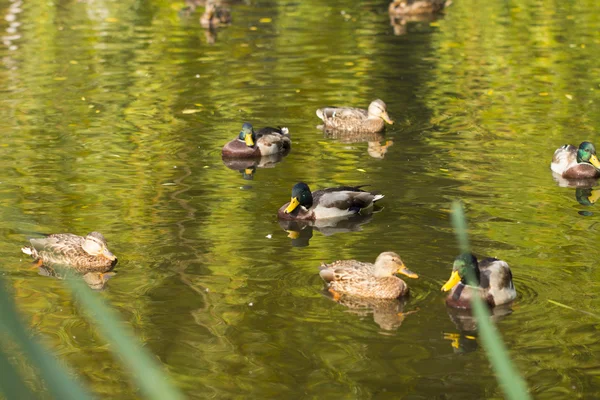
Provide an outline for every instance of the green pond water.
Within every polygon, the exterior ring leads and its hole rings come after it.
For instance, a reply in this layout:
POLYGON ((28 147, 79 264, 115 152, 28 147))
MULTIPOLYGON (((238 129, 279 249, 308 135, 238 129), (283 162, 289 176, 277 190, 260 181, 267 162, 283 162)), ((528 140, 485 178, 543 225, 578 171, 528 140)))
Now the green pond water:
MULTIPOLYGON (((128 374, 59 280, 39 275, 19 249, 36 233, 101 231, 118 259, 117 274, 100 293, 162 364, 166 373, 188 398, 451 399, 502 398, 501 391, 468 318, 448 314, 440 288, 447 279, 458 250, 448 213, 452 199, 463 199, 469 219, 471 240, 476 255, 500 257, 510 263, 519 295, 510 313, 496 316, 498 329, 535 399, 593 398, 600 394, 598 244, 600 210, 590 189, 559 186, 548 168, 555 149, 565 143, 600 142, 600 5, 597 1, 455 0, 442 18, 395 27, 390 25, 386 1, 252 0, 231 5, 233 23, 212 35, 198 25, 201 7, 189 16, 179 12, 184 2, 152 1, 1 1, 0 97, 0 269, 33 334, 70 366, 99 398, 128 399, 140 397, 128 374), (326 297, 317 269, 321 262, 352 258, 369 261, 385 250, 397 251, 420 279, 408 280, 412 296, 390 308, 353 308, 326 297), (378 213, 345 226, 304 229, 293 239, 277 221, 276 210, 289 200, 292 185, 303 180, 314 189, 345 184, 368 184, 385 195, 378 213), (247 165, 227 167, 220 158, 221 146, 237 135, 243 123, 289 127, 293 140, 292 153, 270 168, 256 167, 251 181, 242 177, 247 165), (380 138, 330 137, 317 129, 316 108, 329 105, 367 106, 376 97, 384 100, 395 123, 380 138)), ((44 384, 31 377, 29 384, 42 393, 44 384)), ((27 374, 27 363, 15 358, 27 374)))

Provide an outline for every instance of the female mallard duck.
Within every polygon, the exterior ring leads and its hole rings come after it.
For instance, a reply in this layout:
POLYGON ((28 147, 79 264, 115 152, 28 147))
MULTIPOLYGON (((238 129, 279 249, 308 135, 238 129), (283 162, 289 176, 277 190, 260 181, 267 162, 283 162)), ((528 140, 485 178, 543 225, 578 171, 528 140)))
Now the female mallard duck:
POLYGON ((249 158, 258 157, 288 152, 291 147, 291 142, 288 128, 277 128, 265 127, 255 132, 251 124, 245 122, 238 137, 225 145, 222 150, 222 156, 225 158, 249 158))
POLYGON ((97 232, 92 232, 84 237, 68 233, 62 234, 52 234, 44 238, 30 239, 31 246, 23 247, 22 249, 23 253, 30 255, 34 258, 38 265, 52 268, 56 266, 72 269, 79 273, 84 273, 93 272, 104 273, 109 271, 117 264, 117 258, 108 250, 106 241, 102 234, 97 232))
POLYGON ((333 295, 336 300, 343 294, 360 297, 387 299, 395 299, 408 293, 408 287, 404 281, 393 274, 400 273, 412 278, 418 278, 418 275, 408 269, 397 254, 393 252, 383 252, 377 258, 374 264, 351 260, 344 260, 336 261, 330 264, 322 264, 320 268, 320 276, 328 285, 328 289, 333 295))
POLYGON ((312 220, 332 218, 349 216, 358 213, 363 209, 369 208, 377 201, 384 197, 384 195, 360 190, 360 186, 356 187, 347 186, 334 188, 329 188, 312 192, 306 183, 300 182, 293 186, 292 192, 291 201, 282 206, 278 211, 279 218, 287 220, 312 220))
POLYGON ((395 16, 412 16, 437 13, 441 11, 452 2, 448 0, 395 0, 390 3, 388 10, 390 15, 395 16))
POLYGON ((551 170, 564 178, 572 179, 596 178, 600 177, 600 161, 597 159, 595 146, 590 142, 584 141, 577 148, 571 145, 565 145, 557 149, 554 154, 551 165, 551 170))
POLYGON ((442 291, 451 291, 447 297, 446 302, 448 306, 458 308, 471 308, 471 299, 475 292, 485 302, 491 307, 493 307, 512 302, 516 297, 516 291, 512 279, 512 274, 510 268, 506 262, 493 258, 487 258, 478 263, 477 257, 469 253, 464 253, 456 258, 453 265, 453 271, 450 278, 442 287, 442 291), (467 285, 467 275, 470 271, 478 286, 467 285))
POLYGON ((316 110, 317 115, 324 123, 325 129, 344 130, 350 131, 373 132, 379 132, 385 129, 385 125, 384 121, 392 125, 393 123, 386 111, 386 104, 381 100, 378 99, 371 102, 367 110, 357 108, 343 107, 328 107, 316 110))
POLYGON ((211 28, 219 26, 226 25, 231 23, 231 13, 229 7, 226 6, 215 0, 206 0, 205 11, 200 19, 200 23, 202 27, 207 28, 211 28))

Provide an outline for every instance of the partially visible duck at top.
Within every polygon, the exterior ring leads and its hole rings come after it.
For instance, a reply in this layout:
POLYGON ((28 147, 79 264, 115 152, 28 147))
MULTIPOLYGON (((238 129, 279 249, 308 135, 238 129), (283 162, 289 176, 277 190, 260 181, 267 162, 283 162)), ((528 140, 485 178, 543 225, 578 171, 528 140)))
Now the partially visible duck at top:
POLYGON ((200 19, 200 23, 202 27, 207 28, 211 28, 229 24, 231 23, 231 13, 229 8, 220 2, 216 0, 207 0, 205 6, 205 10, 200 19))
POLYGON ((551 170, 562 177, 568 179, 573 179, 596 178, 600 177, 600 161, 597 159, 595 146, 590 142, 584 141, 577 147, 570 145, 565 145, 557 149, 554 153, 551 164, 551 170))
POLYGON ((225 158, 249 158, 258 157, 288 152, 291 147, 291 141, 288 128, 284 127, 280 128, 265 127, 255 132, 251 124, 244 123, 238 137, 225 145, 222 150, 222 156, 225 158))
POLYGON ((450 5, 451 1, 449 0, 395 0, 390 3, 388 10, 391 16, 410 16, 430 14, 441 12, 446 7, 450 5))
POLYGON ((516 298, 517 294, 512 279, 512 273, 508 264, 504 261, 493 258, 487 258, 480 261, 471 253, 463 253, 456 258, 453 265, 453 270, 450 278, 442 287, 442 291, 451 291, 446 299, 446 303, 449 307, 471 309, 471 297, 477 295, 491 307, 494 307, 512 302, 516 298), (467 284, 467 276, 470 273, 478 286, 472 286, 467 284))
POLYGON ((371 208, 375 202, 384 197, 383 195, 373 192, 364 191, 358 187, 347 186, 323 189, 312 192, 307 184, 302 181, 293 186, 291 200, 278 210, 278 218, 286 220, 313 220, 344 217, 359 213, 362 210, 371 208))
POLYGON ((327 107, 316 110, 317 115, 324 123, 325 129, 367 132, 379 132, 385 129, 385 121, 389 124, 393 124, 393 120, 391 120, 386 110, 386 105, 382 100, 378 99, 371 102, 367 110, 349 107, 327 107))

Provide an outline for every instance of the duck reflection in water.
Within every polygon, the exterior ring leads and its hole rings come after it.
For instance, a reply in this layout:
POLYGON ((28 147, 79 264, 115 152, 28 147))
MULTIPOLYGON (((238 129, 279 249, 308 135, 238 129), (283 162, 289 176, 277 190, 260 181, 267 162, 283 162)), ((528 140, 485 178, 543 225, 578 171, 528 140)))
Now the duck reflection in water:
POLYGON ((232 158, 222 158, 224 165, 230 169, 235 170, 241 173, 243 179, 248 180, 253 180, 257 168, 274 168, 276 164, 280 162, 289 154, 289 150, 283 153, 274 154, 257 158, 238 159, 232 158))
MULTIPOLYGON (((470 309, 462 309, 451 307, 447 307, 448 316, 459 331, 464 334, 473 334, 477 332, 477 322, 475 317, 470 309)), ((510 304, 504 304, 506 305, 497 306, 492 309, 489 309, 490 317, 490 321, 496 324, 513 312, 510 304)))
POLYGON ((380 211, 374 211, 373 213, 365 214, 355 214, 348 217, 332 218, 312 221, 310 220, 279 220, 279 225, 288 233, 288 237, 292 239, 292 247, 305 247, 309 246, 309 241, 313 235, 313 230, 317 230, 325 236, 330 236, 339 233, 362 231, 362 225, 368 224, 373 219, 373 214, 380 211))
POLYGON ((434 21, 439 18, 444 8, 451 4, 451 0, 395 0, 390 3, 388 10, 390 18, 390 25, 393 27, 394 35, 399 36, 407 33, 407 27, 409 22, 420 23, 418 22, 429 23, 434 21))
POLYGON ((595 204, 600 198, 600 189, 593 189, 590 187, 585 188, 577 188, 575 192, 576 198, 579 204, 586 206, 591 206, 595 204))
POLYGON ((385 158, 388 148, 393 145, 393 140, 386 140, 384 133, 380 132, 375 133, 350 131, 336 130, 329 128, 325 128, 323 124, 316 127, 322 130, 325 138, 337 140, 342 143, 356 143, 367 142, 367 151, 369 155, 374 158, 381 159, 385 158))
POLYGON ((478 344, 476 336, 464 333, 444 333, 443 337, 445 340, 449 340, 455 354, 463 354, 470 353, 478 349, 478 344))
POLYGON ((407 296, 396 299, 387 299, 365 298, 345 295, 336 299, 329 291, 323 291, 324 296, 348 308, 348 312, 359 316, 365 318, 372 314, 373 321, 382 329, 386 331, 393 331, 398 329, 402 324, 407 315, 417 312, 419 310, 404 311, 407 300, 407 296))
POLYGON ((53 277, 61 280, 66 279, 80 278, 93 290, 100 291, 105 289, 106 284, 108 280, 116 275, 116 272, 113 271, 104 273, 94 272, 89 272, 82 274, 78 274, 72 273, 66 274, 57 272, 55 269, 48 267, 42 265, 38 267, 38 274, 42 276, 53 277))

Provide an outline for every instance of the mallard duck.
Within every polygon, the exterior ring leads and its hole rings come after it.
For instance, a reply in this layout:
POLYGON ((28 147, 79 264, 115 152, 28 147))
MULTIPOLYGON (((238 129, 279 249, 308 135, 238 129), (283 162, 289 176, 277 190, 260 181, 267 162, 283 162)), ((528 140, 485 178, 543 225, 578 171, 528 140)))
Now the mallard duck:
POLYGON ((572 179, 596 178, 600 177, 600 161, 597 159, 595 146, 590 142, 584 141, 579 146, 579 148, 567 144, 557 149, 554 154, 551 165, 551 170, 564 178, 572 179))
POLYGON ((33 257, 39 266, 44 266, 51 268, 58 266, 71 269, 82 274, 89 272, 93 272, 102 273, 110 271, 117 263, 117 258, 108 250, 106 241, 102 234, 98 232, 92 232, 84 237, 68 233, 62 234, 52 234, 44 238, 38 238, 30 239, 31 246, 22 247, 22 252, 33 257))
POLYGON ((251 158, 271 155, 279 153, 284 153, 290 150, 291 146, 289 131, 286 127, 278 128, 265 127, 255 132, 251 124, 244 123, 238 137, 225 145, 222 150, 222 157, 227 158, 251 158))
POLYGON ((334 299, 338 299, 343 294, 360 297, 387 299, 395 299, 408 293, 408 287, 404 281, 393 275, 399 273, 412 278, 418 278, 418 275, 408 269, 397 254, 393 252, 383 252, 377 258, 374 264, 362 262, 355 260, 341 260, 328 264, 321 264, 319 276, 328 284, 328 290, 334 295, 334 299))
POLYGON ((318 109, 316 112, 317 116, 323 121, 326 129, 333 129, 350 131, 373 132, 381 132, 385 127, 384 121, 392 125, 393 123, 386 111, 386 105, 382 100, 378 99, 371 102, 367 110, 357 108, 345 107, 329 107, 318 109))
POLYGON ((211 28, 229 24, 231 23, 231 13, 229 7, 225 6, 220 2, 213 0, 207 0, 205 7, 205 11, 200 18, 200 23, 202 27, 207 28, 211 28))
POLYGON ((358 187, 346 186, 333 188, 329 188, 312 192, 307 184, 303 182, 299 182, 293 186, 292 192, 291 201, 283 205, 278 211, 279 218, 289 220, 314 220, 349 216, 358 213, 363 209, 368 209, 377 201, 384 197, 384 195, 361 190, 359 185, 358 187))
POLYGON ((446 7, 450 5, 451 1, 447 0, 395 0, 390 3, 388 10, 390 15, 395 16, 411 16, 436 13, 441 11, 446 7))
POLYGON ((453 271, 450 278, 442 287, 442 291, 450 291, 446 301, 447 305, 456 308, 471 308, 471 298, 475 292, 491 307, 509 303, 515 299, 517 294, 512 279, 512 274, 507 262, 493 258, 487 258, 479 262, 473 254, 465 253, 456 258, 453 265, 453 271), (467 285, 467 275, 470 269, 478 286, 467 285))

